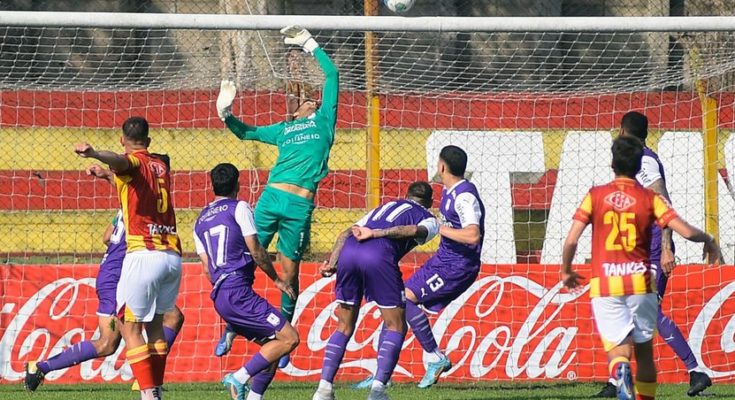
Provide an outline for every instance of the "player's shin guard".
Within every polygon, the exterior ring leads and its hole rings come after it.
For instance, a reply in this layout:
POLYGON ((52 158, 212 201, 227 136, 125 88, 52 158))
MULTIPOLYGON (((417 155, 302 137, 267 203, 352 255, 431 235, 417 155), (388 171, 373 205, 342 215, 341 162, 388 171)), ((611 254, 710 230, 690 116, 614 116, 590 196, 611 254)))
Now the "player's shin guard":
POLYGON ((344 356, 349 337, 339 331, 335 331, 330 337, 326 347, 323 362, 321 377, 321 381, 332 383, 344 356))
POLYGON ((655 399, 656 392, 657 388, 657 382, 643 382, 639 381, 635 383, 636 395, 636 400, 651 400, 655 399))
POLYGON ((154 386, 163 386, 165 369, 168 351, 167 343, 159 341, 148 345, 153 375, 153 382, 154 386))
POLYGON ((137 379, 141 391, 153 388, 155 386, 153 368, 149 351, 148 346, 145 344, 128 350, 126 354, 126 358, 135 378, 137 379))
POLYGON ((164 326, 163 329, 164 339, 167 345, 168 350, 170 351, 177 337, 179 332, 174 329, 164 326))
POLYGON ((657 327, 660 335, 682 361, 685 365, 688 371, 694 370, 698 367, 698 363, 694 354, 686 340, 677 325, 673 321, 663 314, 660 308, 659 309, 657 323, 657 327))
POLYGON ((386 330, 382 336, 382 339, 378 351, 378 364, 375 376, 375 380, 381 382, 384 386, 388 383, 399 358, 405 334, 401 332, 386 330))
POLYGON ((266 369, 257 374, 252 378, 250 392, 261 396, 263 395, 272 381, 274 377, 274 372, 268 369, 266 369))
POLYGON ((435 339, 427 316, 417 305, 407 300, 406 305, 406 320, 413 331, 415 336, 424 350, 429 353, 435 352, 439 349, 435 339))
POLYGON ((97 358, 98 354, 93 344, 89 341, 82 341, 66 349, 62 352, 48 359, 37 364, 38 369, 45 374, 49 373, 49 372, 69 367, 91 359, 97 358))

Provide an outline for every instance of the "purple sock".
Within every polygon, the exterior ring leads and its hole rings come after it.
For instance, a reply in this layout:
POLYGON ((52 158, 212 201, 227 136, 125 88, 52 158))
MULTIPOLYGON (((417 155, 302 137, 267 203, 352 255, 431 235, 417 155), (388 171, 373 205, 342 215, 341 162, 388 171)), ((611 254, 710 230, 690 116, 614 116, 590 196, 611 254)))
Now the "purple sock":
POLYGON ((163 328, 164 340, 166 341, 168 350, 170 352, 173 345, 177 337, 178 333, 177 331, 168 327, 164 326, 163 328))
POLYGON ((384 384, 388 382, 398 361, 405 335, 404 333, 389 330, 385 330, 379 347, 377 360, 378 364, 375 379, 384 384))
POLYGON ((347 344, 350 338, 339 331, 335 331, 331 336, 326 346, 321 375, 321 379, 329 382, 333 382, 337 371, 343 359, 347 344))
POLYGON ((256 353, 244 366, 245 369, 250 376, 253 377, 260 372, 268 368, 271 363, 266 360, 260 353, 256 353))
POLYGON ((269 370, 263 370, 252 378, 251 383, 251 391, 256 394, 263 395, 266 390, 274 378, 274 373, 269 370))
POLYGON ((696 358, 689 345, 683 336, 677 325, 670 319, 662 313, 661 309, 659 310, 657 325, 659 333, 665 341, 674 351, 677 355, 684 363, 688 371, 695 370, 698 366, 696 358))
POLYGON ((98 354, 93 344, 89 341, 83 341, 67 348, 62 352, 44 361, 38 363, 39 370, 46 374, 51 371, 58 370, 72 366, 91 359, 97 358, 98 354))
POLYGON ((406 319, 414 334, 424 350, 430 354, 438 349, 438 345, 435 339, 428 319, 426 315, 418 306, 408 300, 406 303, 406 319))

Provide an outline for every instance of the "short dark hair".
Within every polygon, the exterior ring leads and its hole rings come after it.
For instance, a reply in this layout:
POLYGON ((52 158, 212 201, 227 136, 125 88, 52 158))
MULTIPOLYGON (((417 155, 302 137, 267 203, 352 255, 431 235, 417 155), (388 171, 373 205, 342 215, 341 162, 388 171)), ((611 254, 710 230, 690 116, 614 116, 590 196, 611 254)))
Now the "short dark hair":
POLYGON ((149 127, 148 123, 144 117, 131 117, 124 121, 122 128, 124 136, 127 138, 137 142, 146 142, 148 138, 149 132, 149 127))
POLYGON ((634 180, 641 167, 641 160, 644 152, 642 143, 638 138, 630 136, 620 136, 614 140, 612 147, 612 167, 615 174, 628 177, 634 180))
POLYGON ((431 186, 428 182, 422 181, 418 181, 411 184, 408 189, 407 196, 408 198, 412 198, 418 201, 418 203, 427 208, 431 208, 433 201, 433 190, 431 186))
POLYGON ((621 127, 626 133, 636 137, 645 143, 648 133, 648 118, 642 113, 634 111, 630 111, 624 115, 621 121, 621 127))
POLYGON ((450 174, 459 177, 463 177, 465 173, 467 164, 467 153, 458 146, 450 145, 444 147, 440 152, 439 157, 447 166, 450 174))
POLYGON ((210 177, 215 195, 220 196, 228 196, 233 194, 237 189, 239 182, 239 171, 233 164, 227 163, 221 163, 213 168, 210 173, 210 177))

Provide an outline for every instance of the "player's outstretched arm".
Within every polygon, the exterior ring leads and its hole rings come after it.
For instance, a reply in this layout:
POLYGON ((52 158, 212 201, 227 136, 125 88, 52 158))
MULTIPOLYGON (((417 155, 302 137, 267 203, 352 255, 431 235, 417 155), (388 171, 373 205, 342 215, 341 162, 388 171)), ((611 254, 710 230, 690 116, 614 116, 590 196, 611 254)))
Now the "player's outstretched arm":
POLYGON ((244 237, 247 247, 251 252, 253 259, 258 266, 268 277, 272 279, 277 288, 288 295, 291 299, 295 299, 296 296, 291 287, 285 281, 281 280, 274 267, 266 249, 261 245, 256 235, 249 235, 244 237))
POLYGON ((92 164, 87 167, 86 171, 87 175, 93 176, 105 180, 111 184, 113 184, 114 175, 111 171, 104 168, 97 164, 92 164))
POLYGON ((442 225, 440 228, 439 233, 443 236, 453 240, 464 244, 475 245, 479 244, 481 239, 481 234, 479 226, 480 225, 474 224, 458 229, 442 225))
POLYGON ((667 226, 689 241, 695 242, 704 243, 703 254, 703 259, 706 259, 708 263, 715 264, 723 263, 725 262, 719 246, 713 236, 693 226, 678 216, 670 221, 667 226))
POLYGON ((130 168, 130 163, 127 157, 123 155, 108 151, 96 151, 90 144, 82 142, 75 145, 75 153, 84 158, 94 158, 108 165, 112 170, 119 171, 124 171, 130 168))
POLYGON ((587 224, 577 220, 574 220, 563 246, 561 272, 561 278, 564 285, 571 290, 576 290, 582 285, 580 281, 585 279, 572 269, 572 264, 577 248, 579 239, 584 231, 587 224))
POLYGON ((301 47, 305 52, 313 54, 320 66, 325 76, 325 80, 322 91, 322 104, 318 110, 331 120, 332 124, 336 123, 337 107, 339 88, 339 71, 326 53, 313 38, 309 31, 303 28, 296 26, 289 26, 282 29, 281 33, 285 36, 284 41, 287 45, 296 45, 301 47))
POLYGON ((220 91, 216 102, 217 114, 233 134, 242 140, 254 140, 269 144, 275 145, 278 137, 283 129, 283 123, 279 123, 262 127, 249 125, 239 120, 232 115, 232 103, 235 97, 237 89, 234 82, 227 80, 222 80, 220 91))

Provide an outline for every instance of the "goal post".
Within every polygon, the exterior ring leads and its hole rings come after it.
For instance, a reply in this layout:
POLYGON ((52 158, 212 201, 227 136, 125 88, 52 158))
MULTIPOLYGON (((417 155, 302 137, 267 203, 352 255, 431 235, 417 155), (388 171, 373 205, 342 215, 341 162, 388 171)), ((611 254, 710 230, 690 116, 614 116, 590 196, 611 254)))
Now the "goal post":
MULTIPOLYGON (((186 259, 180 302, 187 322, 169 361, 172 380, 218 380, 224 371, 233 370, 254 347, 238 339, 230 357, 219 359, 210 356, 223 327, 208 298, 209 285, 196 262, 191 230, 198 211, 213 199, 207 173, 218 162, 232 162, 242 171, 240 198, 256 204, 277 155, 273 146, 237 140, 218 119, 215 104, 221 79, 235 79, 239 89, 232 113, 247 123, 263 125, 285 120, 290 96, 317 97, 324 79, 314 59, 288 57, 278 29, 293 23, 308 28, 340 70, 339 114, 329 174, 318 188, 309 250, 303 266, 295 324, 303 341, 280 378, 316 381, 329 334, 334 328, 333 280, 319 277, 317 267, 331 249, 337 235, 377 204, 403 196, 413 180, 434 180, 440 148, 454 143, 469 154, 467 177, 476 184, 487 211, 480 277, 469 291, 431 320, 436 338, 454 364, 445 379, 455 382, 568 380, 605 381, 607 360, 592 325, 588 298, 561 290, 558 274, 562 245, 574 211, 589 187, 610 181, 610 146, 625 112, 636 110, 649 116, 649 146, 661 156, 674 208, 689 221, 719 235, 728 263, 735 258, 735 65, 735 17, 417 17, 29 12, 0 11, 0 238, 0 253, 6 261, 0 268, 0 381, 15 382, 22 378, 22 363, 57 353, 65 346, 91 336, 96 328, 94 278, 103 247, 99 239, 119 205, 112 187, 83 175, 86 164, 72 153, 72 143, 85 139, 98 148, 119 149, 120 126, 127 117, 141 115, 150 120, 153 151, 171 155, 174 204, 186 259)), ((701 265, 701 248, 676 238, 678 262, 662 307, 685 334, 700 365, 724 382, 735 381, 732 335, 735 304, 735 269, 701 265)), ((375 370, 380 317, 374 304, 364 304, 338 380, 356 380, 375 370)), ((47 376, 53 382, 128 380, 131 374, 118 354, 47 376)), ((428 359, 410 332, 395 375, 398 382, 418 379, 428 359)), ((661 382, 684 382, 687 369, 660 340, 656 352, 661 382)), ((407 277, 437 249, 436 240, 407 255, 401 268, 407 277)), ((589 274, 590 231, 582 239, 576 261, 589 274)), ((255 289, 278 305, 277 289, 258 277, 255 289)), ((434 181, 435 200, 443 188, 434 181)))

